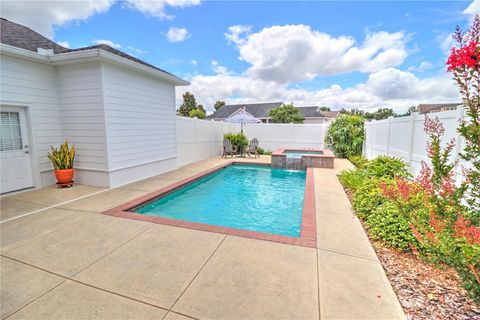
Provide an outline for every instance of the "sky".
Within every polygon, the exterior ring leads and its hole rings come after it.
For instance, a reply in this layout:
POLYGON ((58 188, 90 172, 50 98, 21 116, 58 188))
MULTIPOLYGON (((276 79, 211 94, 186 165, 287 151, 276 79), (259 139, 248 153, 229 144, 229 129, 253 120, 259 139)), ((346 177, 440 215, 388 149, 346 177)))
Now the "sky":
POLYGON ((119 49, 170 72, 190 82, 190 86, 177 88, 177 104, 181 103, 181 95, 188 90, 210 111, 216 100, 225 100, 227 104, 278 101, 290 102, 297 106, 318 105, 334 108, 359 108, 367 110, 388 106, 399 112, 419 103, 444 103, 460 101, 458 90, 444 64, 453 43, 451 35, 456 25, 467 28, 475 14, 480 13, 480 1, 305 1, 300 2, 280 1, 226 1, 170 0, 117 1, 112 0, 76 1, 21 1, 1 1, 0 8, 2 17, 27 26, 64 46, 75 48, 103 43, 119 49))

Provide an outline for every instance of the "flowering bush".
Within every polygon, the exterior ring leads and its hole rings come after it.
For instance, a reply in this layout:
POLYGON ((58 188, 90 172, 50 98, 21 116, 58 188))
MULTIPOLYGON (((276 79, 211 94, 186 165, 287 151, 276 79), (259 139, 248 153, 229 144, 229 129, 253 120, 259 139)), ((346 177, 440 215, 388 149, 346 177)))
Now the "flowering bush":
POLYGON ((472 212, 471 218, 478 223, 480 222, 480 70, 480 18, 477 14, 468 32, 463 32, 461 28, 457 26, 454 37, 457 43, 456 47, 452 48, 451 53, 446 63, 448 71, 453 73, 454 79, 459 87, 463 102, 466 107, 466 119, 460 123, 459 132, 465 140, 465 147, 460 157, 468 161, 473 165, 470 169, 465 169, 464 173, 466 177, 464 185, 465 192, 465 198, 472 212))
POLYGON ((450 161, 450 156, 455 144, 453 140, 447 143, 445 147, 441 147, 444 128, 438 118, 432 120, 426 115, 424 125, 424 131, 428 134, 427 153, 431 163, 431 167, 424 162, 419 176, 413 181, 402 178, 397 178, 394 184, 381 186, 384 194, 391 202, 396 204, 397 208, 410 222, 412 231, 418 243, 411 243, 412 249, 426 258, 434 262, 441 262, 455 267, 460 276, 465 287, 476 301, 480 301, 480 231, 463 213, 468 212, 469 208, 462 205, 462 197, 466 188, 462 186, 457 188, 453 175, 456 163, 450 161))

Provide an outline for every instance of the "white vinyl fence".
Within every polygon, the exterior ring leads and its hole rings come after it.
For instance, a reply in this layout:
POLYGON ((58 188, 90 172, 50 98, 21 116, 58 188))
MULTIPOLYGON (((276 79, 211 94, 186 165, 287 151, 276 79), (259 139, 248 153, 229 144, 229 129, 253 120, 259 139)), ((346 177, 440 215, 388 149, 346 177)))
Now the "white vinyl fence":
MULTIPOLYGON (((393 156, 401 158, 410 166, 410 170, 413 175, 417 175, 421 168, 421 161, 429 162, 426 150, 427 141, 428 137, 424 131, 423 127, 425 115, 414 113, 410 116, 395 118, 391 117, 384 120, 366 122, 366 138, 363 153, 369 160, 379 155, 384 155, 393 156)), ((455 138, 457 145, 453 152, 453 160, 459 160, 459 153, 462 149, 463 142, 460 135, 456 132, 463 115, 463 107, 456 110, 427 114, 431 118, 438 117, 446 130, 443 139, 444 144, 452 138, 455 138)), ((459 165, 456 171, 456 179, 461 179, 461 167, 459 165)), ((468 166, 466 163, 461 162, 459 163, 468 166)))
MULTIPOLYGON (((176 129, 177 127, 177 144, 178 166, 182 166, 197 161, 220 155, 222 151, 223 135, 225 133, 231 132, 235 133, 241 130, 240 124, 231 124, 222 122, 182 117, 177 116, 176 129)), ((318 148, 323 149, 324 145, 324 138, 328 124, 271 124, 262 123, 258 124, 244 124, 244 132, 249 139, 257 138, 259 141, 259 146, 266 150, 273 150, 277 148, 318 148)))

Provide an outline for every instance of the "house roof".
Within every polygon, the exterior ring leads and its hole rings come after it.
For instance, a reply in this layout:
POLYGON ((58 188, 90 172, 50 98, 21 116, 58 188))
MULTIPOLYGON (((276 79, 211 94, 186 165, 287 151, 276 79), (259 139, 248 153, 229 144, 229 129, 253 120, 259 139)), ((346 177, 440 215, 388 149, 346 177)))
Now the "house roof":
MULTIPOLYGON (((207 117, 207 118, 212 119, 223 119, 227 118, 241 108, 245 108, 246 111, 252 115, 257 118, 268 118, 270 110, 283 104, 283 102, 271 102, 269 103, 239 104, 231 105, 226 105, 217 111, 207 117)), ((323 111, 318 111, 318 106, 308 106, 304 107, 297 107, 305 118, 317 118, 321 117, 330 118, 336 117, 338 115, 338 111, 331 111, 327 112, 323 111)))
POLYGON ((419 104, 417 107, 417 111, 421 114, 427 113, 433 111, 441 110, 443 108, 450 108, 459 106, 462 103, 446 103, 442 104, 419 104))
POLYGON ((15 23, 4 18, 0 18, 0 43, 31 51, 36 53, 38 48, 47 49, 52 49, 55 54, 83 51, 95 49, 103 50, 154 69, 175 77, 176 76, 166 71, 121 51, 104 44, 79 48, 73 49, 66 48, 54 42, 31 29, 23 25, 15 23))
POLYGON ((303 107, 297 107, 305 118, 317 118, 321 117, 326 118, 333 118, 338 116, 339 112, 337 111, 320 111, 318 106, 307 106, 303 107))
POLYGON ((246 111, 252 115, 257 118, 267 118, 270 110, 283 104, 283 102, 272 102, 268 103, 264 103, 244 104, 226 105, 206 118, 213 119, 223 119, 227 118, 240 108, 245 108, 246 111))

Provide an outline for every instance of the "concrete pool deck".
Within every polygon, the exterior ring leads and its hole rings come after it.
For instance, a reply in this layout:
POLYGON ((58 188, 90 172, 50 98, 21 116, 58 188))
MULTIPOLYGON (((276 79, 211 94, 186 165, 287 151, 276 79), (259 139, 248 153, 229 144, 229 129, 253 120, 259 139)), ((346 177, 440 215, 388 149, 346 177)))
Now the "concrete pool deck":
MULTIPOLYGON (((111 190, 78 185, 70 189, 44 188, 1 198, 1 295, 1 318, 16 319, 80 319, 306 319, 405 319, 404 314, 379 262, 358 220, 352 213, 350 204, 336 176, 337 172, 352 165, 347 160, 335 159, 335 169, 314 169, 317 234, 317 248, 310 248, 132 220, 99 214, 104 211, 231 160, 213 158, 191 164, 177 170, 111 190)), ((263 156, 260 161, 270 162, 270 157, 263 156)), ((237 161, 259 161, 252 158, 237 161)))

